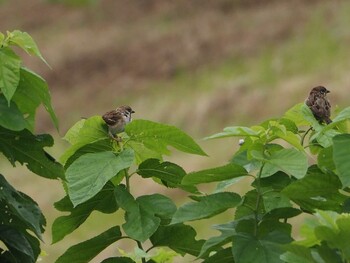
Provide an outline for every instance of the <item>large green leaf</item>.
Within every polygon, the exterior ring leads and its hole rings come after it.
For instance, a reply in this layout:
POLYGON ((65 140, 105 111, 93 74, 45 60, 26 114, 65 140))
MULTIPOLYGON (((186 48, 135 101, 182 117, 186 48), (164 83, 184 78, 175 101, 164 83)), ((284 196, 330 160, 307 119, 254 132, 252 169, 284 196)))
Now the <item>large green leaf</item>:
POLYGON ((46 134, 33 136, 28 130, 16 131, 10 131, 0 126, 0 150, 14 166, 16 161, 20 162, 22 164, 26 164, 27 168, 40 176, 52 179, 60 178, 64 178, 64 171, 62 166, 58 163, 48 154, 44 151, 43 147, 48 147, 53 145, 53 140, 51 136, 46 134))
POLYGON ((350 186, 350 146, 349 148, 350 142, 350 135, 348 134, 343 134, 337 136, 333 138, 333 157, 334 161, 338 174, 340 180, 341 180, 343 187, 347 187, 350 186))
POLYGON ((229 164, 219 167, 204 170, 190 173, 185 176, 182 181, 183 184, 196 184, 214 182, 222 181, 247 175, 247 171, 241 166, 233 163, 229 163, 229 164))
POLYGON ((20 71, 21 59, 9 48, 2 47, 4 48, 0 48, 0 89, 9 103, 17 88, 20 78, 20 71))
POLYGON ((70 262, 79 263, 85 263, 91 260, 103 250, 113 243, 122 238, 122 235, 119 227, 116 226, 111 228, 97 236, 93 238, 75 245, 71 247, 62 255, 56 260, 56 263, 72 263, 70 262))
POLYGON ((88 153, 80 157, 67 168, 66 172, 66 176, 68 188, 68 193, 74 207, 88 200, 97 194, 110 179, 116 175, 122 170, 130 167, 133 162, 134 156, 132 149, 126 149, 118 154, 116 154, 110 151, 106 152, 88 153))
POLYGON ((174 224, 176 225, 160 226, 158 229, 150 238, 151 242, 154 247, 159 247, 166 246, 172 249, 176 252, 182 255, 187 253, 191 255, 198 256, 200 252, 202 246, 205 240, 195 240, 196 232, 191 226, 180 224, 174 224))
POLYGON ((77 150, 81 148, 87 144, 94 143, 101 140, 105 140, 108 135, 107 130, 107 126, 104 122, 101 116, 93 116, 88 119, 84 119, 79 121, 69 129, 64 138, 64 139, 68 141, 72 146, 66 150, 66 152, 62 155, 60 159, 62 163, 65 163, 77 150))
POLYGON ((341 189, 341 184, 338 177, 334 174, 330 173, 323 173, 321 170, 314 166, 309 168, 307 175, 303 178, 292 183, 285 188, 282 193, 287 196, 292 200, 303 208, 310 211, 314 211, 316 209, 328 210, 341 211, 343 202, 345 201, 346 197, 338 191, 341 189))
POLYGON ((23 32, 18 30, 15 30, 7 34, 9 34, 9 44, 18 46, 28 53, 28 54, 37 56, 38 57, 45 63, 49 66, 48 64, 41 54, 36 44, 32 38, 27 32, 23 32))
POLYGON ((308 165, 308 162, 306 154, 295 149, 280 149, 282 150, 272 152, 270 156, 263 156, 260 152, 252 151, 252 156, 256 159, 262 161, 266 163, 263 168, 263 172, 261 177, 265 177, 270 176, 274 174, 279 171, 282 171, 289 175, 293 176, 299 179, 303 177, 306 173, 308 165))
POLYGON ((51 101, 51 96, 48 87, 47 82, 37 74, 21 66, 20 73, 20 79, 17 90, 13 97, 13 99, 22 113, 28 115, 26 119, 33 130, 34 125, 36 110, 41 103, 50 116, 52 121, 58 130, 58 121, 52 106, 51 101))
POLYGON ((5 211, 4 212, 8 218, 6 221, 4 213, 2 216, 2 223, 6 225, 7 224, 16 224, 16 221, 21 221, 25 226, 25 228, 29 229, 34 233, 40 238, 42 233, 44 232, 44 226, 46 225, 46 221, 37 204, 28 196, 23 193, 16 191, 6 180, 1 174, 0 177, 0 199, 3 203, 5 211))
POLYGON ((9 104, 3 94, 0 94, 0 126, 10 130, 19 131, 24 129, 27 128, 27 124, 25 118, 24 120, 23 114, 18 108, 16 104, 11 101, 9 106, 9 104))
POLYGON ((205 196, 197 197, 198 202, 191 202, 184 205, 180 207, 174 215, 171 223, 174 224, 207 218, 223 212, 228 209, 237 206, 241 200, 240 196, 237 194, 229 192, 222 192, 209 195, 205 196))
POLYGON ((292 241, 290 235, 291 229, 290 225, 276 221, 272 222, 266 221, 261 222, 257 230, 256 234, 250 232, 255 229, 254 224, 255 224, 254 220, 249 220, 251 221, 242 222, 246 226, 238 226, 236 229, 237 233, 233 236, 233 244, 232 251, 236 263, 246 263, 250 262, 259 263, 282 263, 280 257, 284 252, 282 244, 286 244, 292 241), (240 230, 244 227, 248 232, 240 230))
POLYGON ((173 126, 167 125, 146 120, 134 120, 126 126, 125 131, 130 137, 130 139, 134 141, 141 142, 148 148, 164 154, 168 154, 169 152, 167 146, 172 146, 178 150, 188 153, 201 155, 205 156, 206 154, 194 140, 188 135, 181 130, 173 126))
POLYGON ((114 187, 112 183, 107 183, 101 191, 95 196, 89 200, 84 203, 79 205, 74 208, 68 196, 64 197, 61 201, 55 203, 56 209, 66 212, 70 212, 70 214, 56 218, 52 226, 52 242, 55 243, 59 241, 79 227, 90 215, 94 210, 99 211, 105 213, 111 213, 115 212, 118 208, 115 200, 114 193, 114 187))
POLYGON ((115 194, 116 199, 119 206, 126 212, 125 217, 126 222, 123 224, 123 228, 126 234, 130 237, 136 240, 143 242, 145 241, 156 231, 160 224, 160 218, 154 215, 156 213, 155 209, 149 210, 149 205, 147 201, 145 207, 141 204, 145 204, 145 200, 140 202, 134 199, 133 196, 122 186, 120 185, 116 187, 115 194))
POLYGON ((298 126, 304 126, 309 125, 309 122, 307 121, 302 113, 302 109, 305 107, 305 103, 300 103, 298 104, 297 104, 288 110, 287 111, 284 116, 285 118, 290 120, 296 124, 298 126))

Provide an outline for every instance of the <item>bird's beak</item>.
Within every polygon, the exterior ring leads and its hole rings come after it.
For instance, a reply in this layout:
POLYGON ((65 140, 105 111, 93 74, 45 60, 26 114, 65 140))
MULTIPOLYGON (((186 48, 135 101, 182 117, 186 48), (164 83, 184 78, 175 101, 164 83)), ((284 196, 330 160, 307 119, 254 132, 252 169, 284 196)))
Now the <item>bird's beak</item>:
POLYGON ((133 111, 132 109, 131 113, 135 113, 134 109, 133 111))
POLYGON ((330 93, 329 89, 328 91, 327 89, 326 93, 330 93))

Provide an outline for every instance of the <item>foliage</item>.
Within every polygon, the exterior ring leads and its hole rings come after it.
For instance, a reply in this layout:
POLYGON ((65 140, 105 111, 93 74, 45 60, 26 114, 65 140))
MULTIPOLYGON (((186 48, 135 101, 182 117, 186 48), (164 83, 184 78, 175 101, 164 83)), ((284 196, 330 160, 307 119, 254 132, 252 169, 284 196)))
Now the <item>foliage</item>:
MULTIPOLYGON (((347 133, 350 115, 349 108, 343 110, 334 119, 333 123, 326 126, 317 122, 308 108, 303 104, 298 104, 285 113, 281 118, 268 120, 258 125, 250 127, 229 127, 207 139, 239 137, 244 141, 229 163, 217 167, 188 173, 177 164, 164 160, 164 155, 169 154, 168 145, 186 153, 206 155, 200 147, 187 134, 172 126, 144 120, 135 120, 126 126, 122 143, 108 138, 107 128, 99 115, 80 121, 69 130, 64 138, 72 144, 62 156, 66 171, 67 196, 55 204, 57 209, 71 213, 57 218, 53 225, 53 241, 57 242, 83 224, 94 209, 104 213, 113 213, 120 209, 124 211, 125 223, 116 227, 125 234, 115 233, 113 243, 127 237, 135 241, 134 253, 121 252, 119 257, 108 258, 104 262, 172 262, 172 256, 165 261, 156 261, 160 254, 166 255, 165 250, 159 250, 156 258, 152 252, 155 248, 166 247, 183 256, 187 254, 200 258, 204 262, 297 262, 296 258, 305 262, 317 262, 316 254, 325 260, 333 255, 342 262, 348 259, 347 215, 349 198, 342 189, 347 191, 350 154, 348 148, 350 138, 347 133), (149 178, 166 187, 178 188, 188 192, 192 201, 177 208, 170 198, 156 193, 137 197, 132 196, 131 176, 138 176, 144 180, 149 178), (213 226, 221 234, 205 240, 196 240, 196 229, 186 224, 191 221, 209 218, 235 207, 234 217, 225 224, 213 226), (305 241, 294 241, 291 224, 287 220, 306 213, 314 215, 319 223, 309 223, 304 226, 305 241), (229 187, 243 177, 251 178, 251 189, 242 196, 229 191, 229 187), (214 193, 201 193, 196 186, 208 183, 218 183, 214 193), (148 239, 151 245, 147 248, 143 247, 148 239)), ((100 239, 100 235, 69 248, 57 262, 70 262, 72 254, 77 262, 83 262, 100 252, 99 248, 92 250, 84 244, 100 239)))
MULTIPOLYGON (((46 63, 33 40, 26 32, 15 31, 0 35, 0 134, 0 150, 13 166, 18 162, 40 176, 53 179, 62 179, 67 195, 54 204, 56 209, 65 213, 56 219, 52 225, 53 243, 59 242, 82 225, 94 211, 109 214, 123 211, 125 223, 111 227, 98 235, 70 247, 55 262, 88 262, 107 247, 128 238, 135 241, 135 249, 130 253, 119 249, 119 254, 106 259, 102 262, 171 262, 175 255, 183 256, 187 254, 206 262, 267 262, 350 262, 349 198, 350 142, 349 127, 350 107, 340 111, 329 125, 319 124, 305 104, 295 105, 280 118, 267 120, 260 124, 250 127, 235 126, 226 128, 221 132, 206 138, 230 140, 235 137, 240 139, 239 148, 228 163, 205 170, 187 172, 179 165, 165 160, 165 156, 171 154, 170 147, 187 154, 206 155, 199 145, 186 133, 173 126, 146 120, 135 120, 126 126, 121 142, 109 138, 107 126, 99 115, 77 122, 67 133, 65 138, 71 145, 61 157, 61 165, 45 152, 44 148, 54 144, 51 135, 34 135, 35 114, 40 103, 44 106, 56 127, 58 123, 50 101, 50 96, 46 82, 40 77, 22 66, 21 59, 13 50, 13 45, 23 49, 29 54, 37 56, 46 63), (130 177, 140 176, 138 181, 151 180, 167 188, 177 188, 188 193, 191 201, 177 207, 172 199, 157 192, 135 197, 130 177), (233 209, 228 222, 212 226, 221 234, 206 239, 198 239, 196 229, 187 223, 197 220, 204 220, 233 209), (301 228, 302 239, 297 241, 292 235, 291 218, 307 214, 311 217, 301 228), (242 178, 251 183, 247 192, 241 195, 231 191, 230 187, 242 178), (205 193, 199 191, 199 184, 217 183, 216 191, 205 193)), ((40 254, 40 241, 46 222, 37 204, 28 196, 16 190, 0 174, 0 239, 4 245, 0 250, 0 262, 35 262, 40 254)))
MULTIPOLYGON (((0 33, 0 150, 13 166, 17 163, 25 164, 28 169, 37 175, 51 179, 64 178, 64 168, 50 156, 43 148, 53 146, 53 139, 49 134, 34 135, 34 128, 36 111, 41 103, 50 115, 55 126, 58 127, 57 119, 51 105, 51 99, 46 82, 39 76, 22 65, 22 60, 14 51, 14 47, 19 47, 29 54, 38 57, 46 63, 30 34, 16 30, 6 34, 0 33)), ((40 242, 46 221, 36 202, 28 196, 12 187, 3 175, 0 175, 0 240, 4 243, 0 248, 0 262, 36 262, 40 252, 40 242)))

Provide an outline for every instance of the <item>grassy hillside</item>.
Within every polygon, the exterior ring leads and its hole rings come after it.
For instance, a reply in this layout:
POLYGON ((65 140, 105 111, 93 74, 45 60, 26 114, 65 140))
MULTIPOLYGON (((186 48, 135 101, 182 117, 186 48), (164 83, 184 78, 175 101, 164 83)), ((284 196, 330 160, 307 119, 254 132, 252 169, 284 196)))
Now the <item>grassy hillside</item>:
MULTIPOLYGON (((17 29, 29 32, 35 39, 52 69, 46 68, 44 64, 33 58, 26 57, 26 65, 38 72, 48 81, 60 123, 60 129, 55 148, 51 150, 53 155, 58 157, 67 146, 58 138, 81 117, 101 114, 121 104, 130 104, 136 111, 135 117, 168 123, 180 127, 198 139, 232 125, 252 125, 267 118, 280 116, 286 109, 305 99, 311 87, 322 84, 331 90, 330 99, 335 108, 349 106, 350 30, 350 3, 346 1, 298 0, 293 1, 243 0, 218 0, 214 1, 192 0, 165 1, 159 0, 110 0, 90 1, 89 5, 73 6, 62 3, 67 1, 21 0, 0 1, 1 31, 17 29)), ((38 201, 48 219, 48 227, 57 215, 51 205, 63 195, 59 183, 36 178, 24 169, 14 171, 4 164, 3 169, 12 183, 38 201)), ((200 143, 209 154, 210 158, 185 157, 175 154, 171 159, 180 163, 189 171, 221 164, 226 162, 238 143, 232 139, 232 145, 220 141, 200 143)), ((69 239, 51 247, 48 229, 44 248, 48 255, 43 258, 43 262, 52 262, 68 246, 101 231, 109 222, 101 224, 92 219, 90 225, 78 231, 69 239)), ((47 115, 43 112, 38 119, 38 132, 54 131, 47 115)), ((140 193, 166 190, 143 187, 140 193)), ((175 191, 169 195, 179 196, 179 203, 184 199, 183 193, 175 191)), ((208 235, 207 229, 203 225, 203 235, 208 235)), ((114 220, 121 220, 117 214, 114 220)))

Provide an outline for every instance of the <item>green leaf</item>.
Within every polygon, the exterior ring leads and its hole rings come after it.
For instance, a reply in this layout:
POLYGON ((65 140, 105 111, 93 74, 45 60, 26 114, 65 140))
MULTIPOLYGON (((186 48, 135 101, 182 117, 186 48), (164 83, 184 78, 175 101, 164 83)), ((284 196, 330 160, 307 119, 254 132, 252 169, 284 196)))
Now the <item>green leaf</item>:
POLYGON ((144 178, 156 177, 168 183, 175 185, 175 186, 181 184, 182 179, 186 174, 182 167, 170 162, 161 162, 160 160, 156 159, 147 159, 147 160, 140 164, 137 173, 143 177, 144 178))
POLYGON ((126 257, 110 257, 112 258, 108 258, 102 261, 101 263, 135 263, 135 261, 130 258, 126 257))
POLYGON ((5 97, 1 94, 0 95, 0 126, 10 130, 19 131, 25 129, 27 126, 26 120, 24 118, 22 112, 19 111, 16 104, 11 101, 10 103, 7 102, 5 97))
POLYGON ((159 247, 166 246, 170 248, 176 252, 182 255, 186 254, 186 253, 191 255, 198 256, 202 246, 205 240, 195 240, 196 233, 194 229, 190 226, 182 224, 174 224, 176 225, 160 226, 158 229, 150 238, 151 242, 154 247, 159 247))
POLYGON ((125 217, 126 223, 123 224, 123 228, 126 234, 130 237, 141 242, 145 241, 156 231, 159 226, 161 221, 159 217, 155 216, 153 208, 150 212, 148 201, 144 208, 141 204, 145 204, 145 200, 140 202, 134 199, 133 196, 122 186, 120 185, 116 187, 115 194, 116 199, 119 206, 126 211, 125 217))
MULTIPOLYGON (((214 225, 213 228, 220 231, 221 235, 209 238, 204 244, 198 257, 204 257, 213 251, 218 250, 220 251, 222 248, 222 246, 230 242, 232 242, 232 238, 235 233, 235 229, 234 229, 237 223, 236 224, 237 221, 233 222, 231 222, 226 224, 218 225, 214 225)), ((230 248, 231 258, 233 259, 232 253, 230 248)))
POLYGON ((173 163, 169 162, 162 162, 157 159, 148 159, 141 163, 137 171, 138 174, 144 178, 148 178, 153 177, 160 179, 167 187, 177 187, 190 192, 194 193, 198 192, 196 188, 192 186, 185 186, 180 183, 186 174, 186 172, 179 166, 173 163))
POLYGON ((326 171, 333 171, 336 169, 335 164, 333 158, 333 148, 331 145, 330 147, 324 148, 321 149, 317 157, 317 160, 318 166, 321 170, 326 171))
POLYGON ((145 120, 134 120, 126 126, 125 131, 130 137, 132 141, 142 142, 146 147, 150 149, 164 154, 168 154, 167 145, 172 146, 178 150, 188 153, 206 156, 206 154, 194 140, 188 135, 181 130, 173 126, 163 124, 149 121, 145 120))
POLYGON ((52 226, 52 242, 55 243, 61 240, 80 226, 90 215, 94 210, 99 211, 105 213, 111 213, 115 212, 118 208, 115 200, 114 193, 114 187, 112 183, 107 183, 101 191, 95 196, 89 200, 84 203, 79 205, 74 208, 68 196, 64 197, 61 201, 55 203, 55 208, 61 211, 70 212, 70 214, 56 218, 52 226))
POLYGON ((141 207, 146 210, 152 213, 166 223, 169 223, 177 208, 176 206, 171 199, 165 196, 158 194, 155 194, 151 195, 146 195, 138 197, 136 200, 141 207))
POLYGON ((289 251, 281 255, 281 259, 288 263, 317 263, 313 257, 312 252, 312 250, 306 247, 294 244, 288 244, 285 248, 289 251))
POLYGON ((210 257, 204 260, 203 263, 218 263, 216 262, 225 263, 235 263, 232 253, 232 250, 230 246, 229 248, 227 248, 220 250, 210 257))
POLYGON ((334 161, 338 174, 339 178, 342 183, 343 187, 347 187, 350 186, 350 149, 349 145, 350 141, 350 135, 348 134, 344 134, 336 136, 333 139, 333 157, 334 161))
POLYGON ((35 233, 41 239, 41 235, 44 231, 44 226, 46 225, 46 221, 40 209, 36 203, 28 196, 21 192, 17 192, 6 180, 0 173, 0 199, 4 204, 5 210, 8 217, 8 222, 6 222, 5 218, 2 218, 2 224, 11 224, 16 216, 26 227, 35 233))
MULTIPOLYGON (((31 262, 35 263, 36 259, 35 255, 30 243, 26 238, 24 234, 17 229, 13 227, 6 226, 1 224, 0 227, 0 240, 4 243, 11 253, 13 257, 20 258, 26 262, 31 262)), ((0 254, 0 258, 1 260, 1 256, 0 254)))
POLYGON ((113 227, 93 238, 75 245, 71 247, 62 255, 54 262, 59 263, 72 263, 70 262, 79 263, 83 263, 88 262, 91 260, 102 251, 110 245, 118 240, 122 238, 122 235, 119 227, 113 227))
POLYGON ((74 207, 88 200, 97 194, 111 178, 118 174, 118 172, 131 166, 133 162, 134 156, 132 149, 126 149, 117 155, 110 151, 106 152, 88 153, 80 157, 67 168, 66 175, 69 196, 74 206, 74 207))
POLYGON ((15 92, 17 88, 20 78, 20 71, 21 59, 9 48, 1 48, 0 51, 0 89, 4 95, 7 100, 8 104, 10 104, 11 99, 15 92))
POLYGON ((347 198, 338 191, 341 189, 341 184, 337 176, 331 173, 323 173, 321 170, 314 166, 312 166, 308 171, 307 175, 302 179, 296 181, 292 183, 283 190, 282 193, 289 197, 292 200, 303 208, 310 211, 314 211, 316 209, 328 210, 341 211, 342 207, 342 204, 345 200, 347 198))
MULTIPOLYGON (((284 252, 282 245, 291 242, 290 234, 291 230, 290 225, 274 221, 276 222, 263 221, 259 226, 257 236, 249 232, 243 232, 239 231, 239 227, 236 228, 237 232, 233 238, 233 242, 234 246, 232 248, 233 255, 236 263, 245 263, 249 262, 260 263, 281 263, 280 257, 284 252)), ((243 227, 251 230, 254 229, 255 220, 251 220, 247 226, 243 227)))
POLYGON ((39 57, 45 64, 50 67, 49 65, 43 57, 40 52, 36 44, 32 38, 28 33, 19 31, 20 30, 14 30, 14 31, 10 33, 9 44, 18 46, 19 47, 29 54, 32 55, 39 57))
POLYGON ((236 126, 232 127, 228 127, 224 128, 223 132, 215 134, 205 138, 206 139, 213 139, 229 137, 238 136, 261 137, 260 136, 260 132, 254 130, 250 128, 241 126, 236 126))
POLYGON ((304 126, 309 125, 309 122, 307 121, 302 113, 302 108, 304 108, 305 104, 306 103, 300 103, 298 104, 297 104, 287 111, 284 116, 285 118, 290 120, 296 124, 298 126, 304 126))
POLYGON ((222 192, 200 197, 195 197, 200 201, 196 202, 191 202, 184 205, 180 207, 174 215, 171 224, 175 224, 179 223, 207 218, 218 214, 223 212, 228 209, 236 206, 240 203, 241 199, 239 195, 234 193, 228 192, 222 192))
POLYGON ((202 183, 217 182, 230 179, 239 177, 244 176, 248 174, 246 170, 241 166, 233 163, 229 163, 229 164, 219 167, 204 170, 190 173, 185 176, 184 177, 182 181, 183 184, 190 185, 198 184, 202 183))
POLYGON ((259 202, 259 206, 256 210, 256 205, 257 197, 258 195, 256 189, 248 191, 242 198, 242 202, 241 203, 237 208, 235 213, 235 217, 236 219, 247 218, 255 216, 255 210, 257 211, 257 215, 259 216, 265 214, 265 210, 263 204, 263 202, 259 202), (254 209, 251 208, 254 207, 254 209))
POLYGON ((306 154, 295 149, 280 149, 282 150, 272 152, 270 156, 266 157, 262 156, 261 154, 256 151, 252 151, 252 155, 255 159, 266 162, 265 167, 264 165, 262 177, 270 176, 278 171, 282 171, 289 175, 293 176, 299 179, 303 177, 306 173, 308 165, 307 157, 306 154))
POLYGON ((101 116, 93 116, 88 119, 79 121, 69 129, 64 138, 73 145, 62 155, 60 159, 63 164, 79 149, 87 144, 93 143, 98 141, 107 139, 108 137, 107 125, 104 122, 101 116))
POLYGON ((14 93, 13 99, 22 113, 28 115, 27 119, 33 130, 34 124, 36 111, 39 105, 42 104, 47 112, 48 112, 54 125, 57 130, 58 128, 58 120, 53 109, 51 102, 51 96, 49 91, 47 82, 37 74, 21 66, 20 73, 20 79, 18 87, 15 94, 14 93))
POLYGON ((103 139, 105 140, 100 140, 92 143, 86 144, 80 148, 75 151, 73 155, 69 157, 69 158, 65 163, 65 169, 66 169, 76 160, 80 157, 88 153, 92 153, 103 152, 112 151, 114 150, 113 146, 110 141, 110 139, 103 139))
POLYGON ((9 160, 15 167, 16 160, 22 164, 26 164, 27 168, 33 172, 43 177, 53 179, 60 178, 64 178, 64 171, 62 166, 58 163, 48 154, 44 151, 43 147, 49 147, 53 145, 53 140, 51 136, 46 134, 33 136, 28 130, 17 131, 11 131, 4 128, 0 127, 0 150, 9 160))

